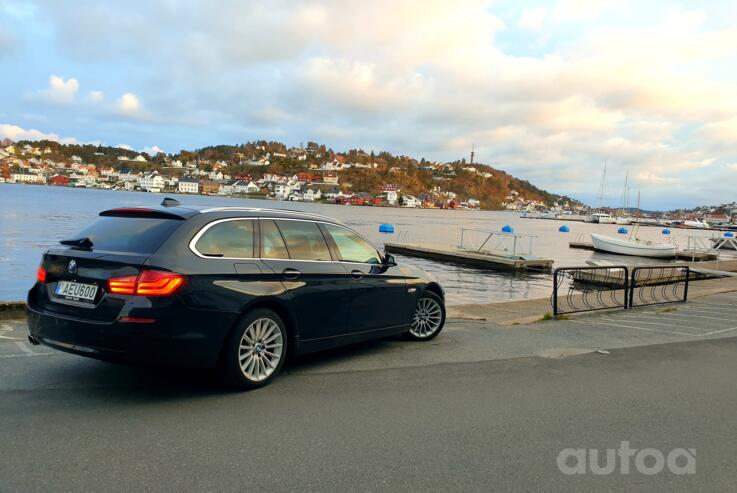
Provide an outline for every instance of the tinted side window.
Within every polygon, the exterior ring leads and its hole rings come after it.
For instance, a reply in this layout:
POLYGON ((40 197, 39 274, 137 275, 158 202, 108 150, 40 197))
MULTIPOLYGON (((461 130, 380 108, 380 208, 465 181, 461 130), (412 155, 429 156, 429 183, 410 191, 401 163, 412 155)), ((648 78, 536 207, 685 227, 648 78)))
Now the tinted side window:
POLYGON ((335 243, 343 261, 377 264, 381 263, 380 255, 372 245, 358 235, 347 229, 330 224, 324 224, 335 243))
POLYGON ((289 255, 280 232, 272 220, 263 220, 260 222, 261 234, 261 258, 284 259, 288 259, 289 255))
POLYGON ((302 221, 276 221, 277 225, 283 236, 291 259, 304 260, 319 260, 328 261, 332 259, 326 242, 317 224, 312 222, 302 221))
POLYGON ((235 220, 221 222, 214 225, 207 229, 197 242, 195 248, 203 255, 217 257, 248 258, 254 257, 253 253, 254 239, 254 233, 253 222, 249 220, 235 220))

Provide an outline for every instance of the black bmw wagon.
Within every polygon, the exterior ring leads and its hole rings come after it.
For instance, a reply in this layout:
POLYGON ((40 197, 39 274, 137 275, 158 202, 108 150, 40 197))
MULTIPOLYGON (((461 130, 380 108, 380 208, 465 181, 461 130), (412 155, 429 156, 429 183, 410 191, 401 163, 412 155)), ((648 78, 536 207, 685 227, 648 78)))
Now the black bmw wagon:
POLYGON ((45 252, 37 273, 37 282, 28 294, 29 340, 60 350, 108 361, 136 361, 196 368, 215 368, 225 382, 240 389, 263 386, 279 373, 288 355, 308 353, 357 342, 399 334, 420 342, 432 339, 442 330, 445 320, 444 293, 440 285, 420 269, 397 264, 392 257, 337 220, 313 214, 285 210, 232 207, 189 207, 167 198, 159 208, 119 208, 101 212, 99 219, 74 237, 45 252))

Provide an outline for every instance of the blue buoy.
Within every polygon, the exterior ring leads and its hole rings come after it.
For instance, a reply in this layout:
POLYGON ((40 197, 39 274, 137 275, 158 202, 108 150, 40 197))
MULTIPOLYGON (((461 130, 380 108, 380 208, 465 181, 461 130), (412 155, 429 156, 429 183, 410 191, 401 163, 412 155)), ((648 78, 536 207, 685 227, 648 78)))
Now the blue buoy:
POLYGON ((513 228, 509 225, 506 225, 501 228, 501 231, 507 233, 511 233, 513 232, 513 228))
POLYGON ((382 233, 394 233, 394 227, 392 224, 384 223, 379 225, 379 232, 382 233))
POLYGON ((621 234, 627 234, 628 232, 627 228, 622 227, 618 229, 618 233, 621 234))
POLYGON ((559 232, 570 232, 570 228, 566 225, 564 225, 559 227, 559 232))
POLYGON ((672 232, 668 229, 663 229, 662 232, 663 235, 670 235, 671 233, 672 232))
POLYGON ((724 235, 725 238, 732 238, 734 237, 734 233, 730 232, 725 232, 724 235))

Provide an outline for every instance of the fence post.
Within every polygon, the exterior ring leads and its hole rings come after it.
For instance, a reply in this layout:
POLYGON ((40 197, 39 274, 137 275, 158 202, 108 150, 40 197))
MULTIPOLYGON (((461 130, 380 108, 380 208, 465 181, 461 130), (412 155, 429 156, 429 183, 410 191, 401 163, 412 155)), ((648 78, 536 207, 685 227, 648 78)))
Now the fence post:
POLYGON ((553 293, 553 312, 554 318, 557 318, 558 312, 558 273, 559 275, 558 269, 555 269, 553 275, 554 280, 553 293))
POLYGON ((628 309, 631 308, 630 299, 630 285, 629 270, 625 265, 624 270, 624 309, 628 309))
POLYGON ((687 302, 688 296, 688 291, 690 275, 690 270, 689 266, 685 266, 686 276, 684 288, 684 296, 683 303, 687 302))

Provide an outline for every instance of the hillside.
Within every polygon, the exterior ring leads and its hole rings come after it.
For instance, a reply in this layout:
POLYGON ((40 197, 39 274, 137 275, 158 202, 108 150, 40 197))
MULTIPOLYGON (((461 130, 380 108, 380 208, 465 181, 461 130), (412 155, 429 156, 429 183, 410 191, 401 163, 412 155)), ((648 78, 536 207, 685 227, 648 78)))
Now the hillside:
POLYGON ((162 173, 181 176, 187 172, 186 164, 195 165, 199 169, 211 171, 215 165, 225 174, 233 176, 248 175, 257 180, 267 173, 290 175, 320 167, 325 163, 336 159, 347 165, 340 173, 340 185, 343 191, 377 193, 387 184, 396 184, 404 194, 415 195, 452 192, 462 200, 473 198, 480 200, 484 209, 502 209, 513 191, 526 201, 534 201, 550 205, 561 203, 578 204, 575 200, 548 192, 489 165, 475 163, 471 166, 463 160, 449 163, 432 162, 407 156, 396 156, 387 152, 367 153, 359 149, 337 152, 311 141, 306 147, 290 148, 281 142, 259 141, 236 145, 217 145, 194 150, 182 150, 176 153, 150 155, 116 147, 89 145, 60 144, 52 141, 18 142, 19 147, 29 144, 47 150, 41 158, 67 162, 76 155, 85 163, 130 170, 135 172, 156 170, 162 173), (140 154, 145 158, 145 162, 131 161, 140 154), (172 168, 171 163, 184 164, 182 168, 172 168), (120 161, 121 155, 132 160, 120 161))

